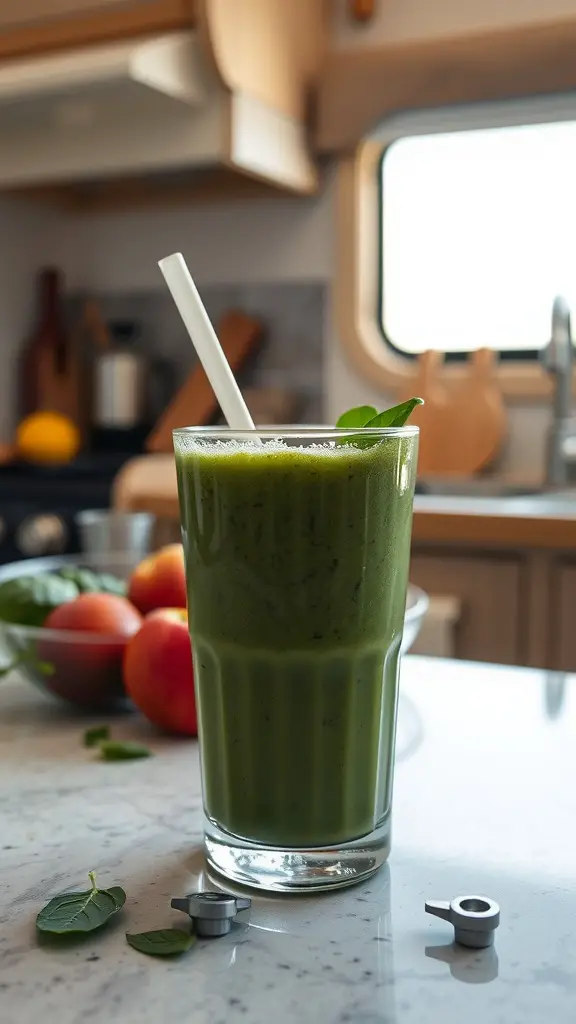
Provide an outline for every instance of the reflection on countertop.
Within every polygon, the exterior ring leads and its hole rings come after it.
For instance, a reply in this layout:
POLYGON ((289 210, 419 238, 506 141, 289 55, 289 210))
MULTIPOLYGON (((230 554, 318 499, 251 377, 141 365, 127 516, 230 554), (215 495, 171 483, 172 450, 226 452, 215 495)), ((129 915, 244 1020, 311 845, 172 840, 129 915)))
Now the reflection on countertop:
POLYGON ((361 886, 313 897, 269 897, 255 893, 252 910, 221 940, 201 940, 188 956, 170 962, 144 957, 126 946, 124 932, 181 924, 181 917, 169 909, 170 896, 216 885, 206 874, 200 852, 201 804, 196 745, 154 736, 137 717, 118 719, 114 733, 149 741, 157 756, 134 763, 102 763, 79 741, 87 722, 18 682, 4 682, 0 695, 0 863, 2 871, 0 980, 4 1020, 24 1023, 41 1017, 45 1024, 154 1024, 169 1017, 203 1024, 241 1020, 259 1024, 277 1021, 409 1024, 515 1021, 531 1024, 572 1021, 574 992, 573 950, 576 939, 576 873, 572 832, 576 818, 576 678, 563 677, 562 699, 550 701, 550 685, 560 682, 545 672, 408 657, 403 666, 400 730, 410 739, 410 708, 419 741, 406 746, 397 766, 393 852, 389 865, 361 886), (97 869, 101 884, 124 884, 128 897, 122 920, 73 948, 38 947, 34 933, 34 916, 50 896, 84 884, 88 869, 97 869), (448 898, 475 890, 499 901, 502 915, 494 950, 477 951, 455 948, 449 926, 424 914, 425 898, 448 898))

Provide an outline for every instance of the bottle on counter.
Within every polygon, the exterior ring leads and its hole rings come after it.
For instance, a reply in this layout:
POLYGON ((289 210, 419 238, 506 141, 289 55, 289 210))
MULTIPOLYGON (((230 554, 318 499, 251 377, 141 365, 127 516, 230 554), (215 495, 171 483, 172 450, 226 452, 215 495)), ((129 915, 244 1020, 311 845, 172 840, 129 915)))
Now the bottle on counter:
POLYGON ((49 366, 54 376, 64 378, 67 372, 68 350, 68 341, 64 321, 62 297, 62 281, 60 272, 56 268, 46 267, 38 274, 38 313, 36 327, 23 352, 20 363, 19 388, 19 412, 21 417, 26 416, 45 406, 46 367, 49 366))

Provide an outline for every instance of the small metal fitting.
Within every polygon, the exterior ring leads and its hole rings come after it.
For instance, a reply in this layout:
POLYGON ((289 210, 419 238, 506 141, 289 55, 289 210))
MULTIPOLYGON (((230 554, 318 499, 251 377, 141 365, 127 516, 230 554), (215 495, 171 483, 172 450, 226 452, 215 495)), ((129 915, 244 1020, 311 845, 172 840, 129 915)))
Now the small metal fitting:
POLYGON ((251 907, 251 902, 249 898, 236 897, 227 893, 206 891, 172 899, 171 904, 172 908, 186 913, 192 920, 196 934, 200 937, 220 937, 228 933, 231 929, 232 922, 238 913, 251 907))
POLYGON ((472 948, 484 948, 493 944, 495 930, 500 922, 500 909, 498 904, 493 900, 485 896, 471 895, 456 898, 450 901, 427 901, 425 905, 425 912, 450 922, 455 930, 455 940, 458 944, 472 948))

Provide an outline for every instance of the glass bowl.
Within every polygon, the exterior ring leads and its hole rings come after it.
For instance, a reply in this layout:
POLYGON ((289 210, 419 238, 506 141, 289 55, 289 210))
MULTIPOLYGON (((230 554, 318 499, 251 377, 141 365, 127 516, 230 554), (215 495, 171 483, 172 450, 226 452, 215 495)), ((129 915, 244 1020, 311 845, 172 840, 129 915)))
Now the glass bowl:
MULTIPOLYGON (((122 659, 128 638, 120 635, 63 630, 53 630, 10 623, 0 620, 0 650, 4 665, 15 663, 21 675, 44 691, 67 702, 86 709, 101 710, 116 710, 127 704, 122 678, 122 659)), ((59 570, 68 565, 113 575, 126 582, 136 564, 135 558, 122 554, 107 554, 102 556, 88 555, 59 556, 23 560, 0 567, 0 584, 16 578, 59 570)))
POLYGON ((417 586, 409 584, 407 593, 406 610, 403 637, 401 647, 401 654, 406 654, 410 650, 418 635, 429 606, 429 599, 427 594, 417 586))
MULTIPOLYGON (((51 695, 83 708, 98 710, 116 710, 127 704, 122 679, 122 661, 127 638, 119 635, 49 629, 12 624, 0 620, 0 646, 4 664, 18 661, 18 671, 29 681, 51 695)), ((90 554, 23 560, 0 567, 0 584, 10 579, 58 570, 67 565, 109 573, 126 582, 137 562, 135 555, 119 554, 94 555, 90 554)), ((411 584, 408 588, 404 629, 401 654, 407 653, 415 641, 428 607, 428 596, 419 588, 411 584)))

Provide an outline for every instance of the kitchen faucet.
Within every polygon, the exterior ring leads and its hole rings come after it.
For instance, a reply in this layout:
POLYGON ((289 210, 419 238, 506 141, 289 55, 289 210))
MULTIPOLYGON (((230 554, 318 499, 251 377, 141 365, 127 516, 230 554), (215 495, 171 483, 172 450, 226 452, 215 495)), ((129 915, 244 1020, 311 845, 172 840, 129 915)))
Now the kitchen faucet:
POLYGON ((570 310, 564 298, 558 295, 553 302, 551 337, 546 347, 542 350, 541 359, 544 366, 554 379, 553 410, 553 420, 549 435, 546 480, 547 484, 552 487, 562 486, 568 483, 571 469, 576 463, 576 423, 571 415, 572 401, 571 395, 572 381, 573 347, 570 310))

